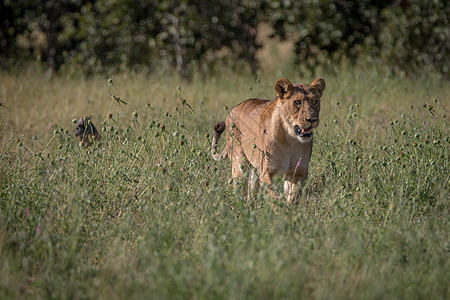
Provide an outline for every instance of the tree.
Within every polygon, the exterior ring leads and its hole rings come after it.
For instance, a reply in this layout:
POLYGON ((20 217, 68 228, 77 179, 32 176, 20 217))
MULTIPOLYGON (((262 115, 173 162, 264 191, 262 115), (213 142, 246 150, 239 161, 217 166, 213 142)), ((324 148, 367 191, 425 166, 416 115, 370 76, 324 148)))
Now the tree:
POLYGON ((156 1, 114 0, 43 0, 32 2, 25 0, 4 0, 0 5, 0 63, 3 68, 15 60, 38 59, 43 61, 50 70, 55 71, 63 64, 78 66, 87 72, 97 72, 112 68, 121 70, 144 67, 152 71, 163 66, 186 77, 194 67, 208 69, 218 61, 246 62, 255 73, 259 65, 255 55, 261 46, 258 42, 257 29, 260 24, 270 24, 274 30, 273 36, 295 41, 294 52, 297 64, 303 69, 311 69, 320 64, 337 61, 344 57, 352 62, 365 55, 384 60, 392 64, 395 68, 420 70, 423 65, 431 66, 445 74, 449 71, 450 31, 448 21, 450 10, 446 0, 365 0, 359 1, 337 0, 305 0, 301 1, 249 0, 174 0, 156 1), (44 42, 34 43, 34 36, 44 36, 44 42))
POLYGON ((380 33, 380 45, 378 48, 377 56, 389 62, 398 69, 419 72, 423 72, 424 66, 428 69, 432 68, 448 76, 450 72, 450 26, 448 18, 450 17, 450 6, 447 1, 443 1, 399 0, 394 2, 389 9, 384 11, 383 16, 385 20, 384 25, 380 33))
POLYGON ((1 5, 2 24, 0 41, 4 46, 1 53, 2 61, 2 66, 6 67, 7 62, 11 57, 12 49, 21 47, 25 53, 19 59, 29 58, 35 53, 39 53, 39 57, 43 57, 49 70, 56 71, 63 62, 62 54, 64 50, 73 46, 73 40, 65 40, 60 38, 60 34, 69 26, 74 26, 76 23, 75 15, 86 1, 82 0, 44 0, 33 2, 22 0, 17 0, 13 1, 3 1, 1 5), (45 45, 36 44, 32 43, 32 35, 41 34, 45 36, 45 45), (17 40, 21 36, 28 41, 27 46, 18 45, 17 40))
POLYGON ((378 45, 378 39, 381 26, 381 11, 388 5, 388 1, 378 1, 364 0, 360 1, 328 0, 316 1, 310 0, 291 3, 282 9, 284 13, 273 24, 283 38, 288 31, 296 41, 295 45, 296 63, 311 68, 331 58, 338 58, 344 56, 354 61, 362 52, 362 46, 369 42, 378 45))
POLYGON ((14 42, 14 32, 15 28, 14 23, 14 16, 13 9, 9 3, 5 1, 1 1, 0 4, 0 48, 0 67, 5 68, 8 63, 9 58, 11 49, 14 42))

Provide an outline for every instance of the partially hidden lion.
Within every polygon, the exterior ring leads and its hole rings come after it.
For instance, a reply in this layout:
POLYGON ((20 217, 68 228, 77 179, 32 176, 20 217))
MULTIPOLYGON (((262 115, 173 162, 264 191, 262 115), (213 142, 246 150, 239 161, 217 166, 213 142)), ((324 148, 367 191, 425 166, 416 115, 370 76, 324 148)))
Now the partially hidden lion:
POLYGON ((250 166, 249 185, 251 191, 257 188, 260 182, 272 187, 273 175, 285 175, 284 190, 288 205, 293 202, 299 190, 298 181, 304 182, 307 177, 313 142, 313 131, 319 124, 320 100, 326 85, 325 80, 319 77, 309 85, 301 83, 292 84, 288 79, 280 79, 276 81, 275 88, 277 96, 274 100, 250 99, 242 102, 232 109, 224 122, 220 122, 215 125, 211 149, 212 156, 216 161, 229 157, 232 165, 232 175, 233 181, 238 177, 250 166), (217 142, 226 128, 226 144, 224 149, 221 153, 217 152, 217 142))

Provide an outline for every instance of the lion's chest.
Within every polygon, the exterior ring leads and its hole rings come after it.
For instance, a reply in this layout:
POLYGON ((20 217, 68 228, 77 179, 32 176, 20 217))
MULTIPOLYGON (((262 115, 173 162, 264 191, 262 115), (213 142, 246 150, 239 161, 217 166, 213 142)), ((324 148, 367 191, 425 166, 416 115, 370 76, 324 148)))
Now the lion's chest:
POLYGON ((279 158, 275 160, 275 163, 272 167, 275 173, 280 175, 297 176, 303 173, 307 170, 310 156, 306 151, 300 147, 293 147, 289 149, 284 149, 284 151, 275 151, 274 156, 279 158))
POLYGON ((306 177, 311 154, 311 144, 294 143, 287 145, 281 145, 274 143, 270 144, 266 144, 265 162, 262 166, 262 172, 268 172, 271 176, 276 175, 285 175, 289 177, 301 179, 306 177))

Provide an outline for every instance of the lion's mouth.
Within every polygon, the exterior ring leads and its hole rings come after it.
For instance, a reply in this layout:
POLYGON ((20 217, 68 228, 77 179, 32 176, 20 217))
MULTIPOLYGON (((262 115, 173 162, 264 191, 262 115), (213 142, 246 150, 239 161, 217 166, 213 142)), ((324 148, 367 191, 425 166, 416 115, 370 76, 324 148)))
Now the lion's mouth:
POLYGON ((311 137, 312 135, 312 127, 305 129, 300 128, 300 126, 296 125, 295 125, 294 129, 297 136, 302 137, 311 137))

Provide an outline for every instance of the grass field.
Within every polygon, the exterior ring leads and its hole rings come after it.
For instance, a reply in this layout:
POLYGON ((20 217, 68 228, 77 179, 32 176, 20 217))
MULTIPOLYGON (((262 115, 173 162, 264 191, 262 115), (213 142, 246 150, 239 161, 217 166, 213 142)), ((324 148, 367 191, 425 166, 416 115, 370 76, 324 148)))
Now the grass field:
MULTIPOLYGON (((430 74, 421 78, 390 75, 379 69, 337 67, 334 71, 324 71, 302 77, 289 68, 256 77, 224 70, 217 76, 197 76, 187 83, 174 77, 137 74, 107 74, 88 77, 62 75, 47 80, 32 68, 15 73, 0 73, 0 198, 0 299, 7 299, 296 299, 448 299, 450 295, 449 115, 450 105, 450 82, 430 74), (283 76, 294 82, 311 82, 319 75, 325 78, 328 86, 322 99, 321 124, 316 132, 309 177, 298 205, 289 206, 261 192, 249 201, 245 201, 245 183, 235 191, 230 183, 230 165, 228 161, 216 162, 209 155, 212 128, 217 121, 224 120, 228 108, 250 97, 274 98, 274 82, 283 76), (104 138, 91 147, 81 147, 75 137, 73 119, 89 114, 104 138), (110 98, 111 92, 129 104, 119 104, 110 98), (110 77, 118 89, 108 84, 110 77)), ((281 180, 274 187, 282 190, 281 180)))

